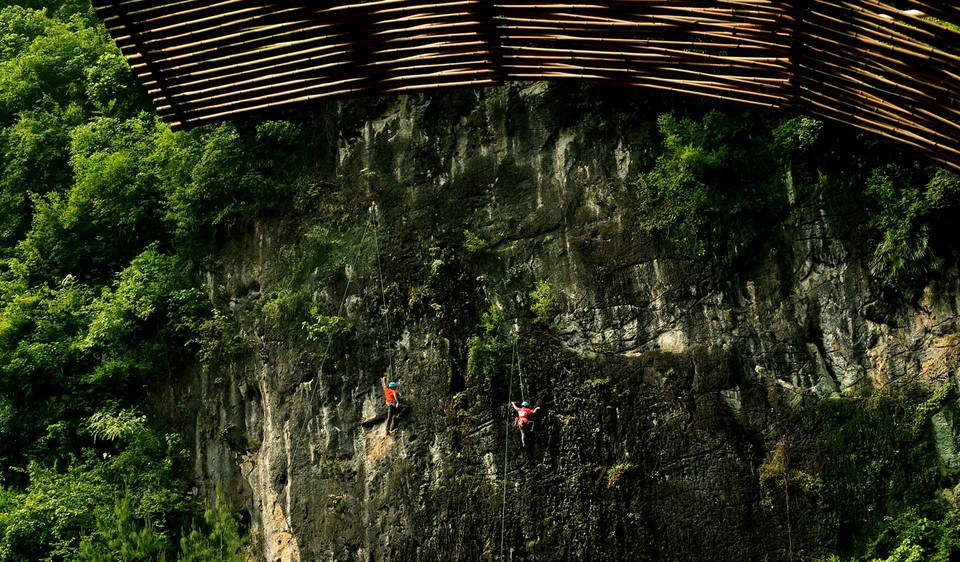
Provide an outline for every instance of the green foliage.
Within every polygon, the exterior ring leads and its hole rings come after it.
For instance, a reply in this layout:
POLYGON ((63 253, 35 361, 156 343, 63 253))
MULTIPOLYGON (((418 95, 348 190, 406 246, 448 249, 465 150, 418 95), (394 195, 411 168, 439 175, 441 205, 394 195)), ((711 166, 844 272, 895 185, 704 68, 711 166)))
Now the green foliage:
MULTIPOLYGON (((142 405, 144 391, 159 377, 175 376, 194 350, 202 357, 242 348, 235 325, 213 309, 198 281, 198 254, 220 230, 287 205, 303 183, 309 146, 299 125, 270 121, 256 126, 217 125, 186 133, 174 133, 150 112, 125 60, 86 1, 62 0, 0 7, 0 486, 0 560, 73 560, 82 548, 86 559, 174 559, 185 521, 198 510, 182 479, 185 452, 180 437, 163 429, 142 405)), ((202 535, 209 537, 210 525, 203 522, 202 535)))
POLYGON ((463 246, 466 251, 472 253, 477 253, 485 251, 488 247, 487 242, 469 230, 464 230, 464 234, 465 240, 463 246))
POLYGON ((873 214, 872 222, 881 236, 881 240, 875 250, 871 264, 871 272, 886 284, 891 285, 911 283, 928 271, 939 270, 943 265, 942 259, 934 254, 931 239, 931 221, 938 212, 956 208, 956 202, 960 193, 960 177, 943 170, 936 171, 929 180, 924 181, 929 172, 921 168, 890 164, 873 170, 866 183, 865 194, 876 210, 873 214))
POLYGON ((100 505, 112 505, 112 490, 105 482, 105 469, 95 467, 92 462, 68 468, 65 472, 43 468, 36 464, 31 464, 26 471, 31 481, 27 491, 19 493, 5 492, 8 499, 0 516, 0 560, 58 560, 73 553, 83 529, 92 529, 95 523, 94 510, 100 505))
MULTIPOLYGON (((0 9, 0 168, 0 241, 6 245, 23 235, 30 224, 31 195, 65 191, 73 181, 67 164, 70 154, 70 130, 95 113, 108 114, 145 107, 144 102, 124 60, 103 28, 92 24, 74 9, 55 10, 63 15, 55 18, 47 12, 11 5, 0 9)), ((83 2, 83 12, 90 12, 89 2, 83 2)))
POLYGON ((185 455, 177 436, 163 434, 148 427, 146 417, 132 410, 123 410, 116 414, 97 412, 87 423, 90 433, 107 446, 101 454, 89 449, 65 471, 43 467, 35 463, 28 467, 29 484, 14 502, 0 503, 0 560, 56 560, 77 552, 81 560, 152 560, 161 558, 170 545, 166 538, 150 521, 172 521, 193 510, 192 501, 187 498, 183 485, 176 483, 176 461, 185 455), (81 534, 86 536, 77 550, 81 534), (123 499, 114 501, 123 492, 123 499))
POLYGON ((549 324, 557 313, 557 306, 554 300, 553 293, 550 285, 547 280, 542 280, 537 282, 535 289, 530 293, 531 303, 530 308, 534 315, 535 321, 542 324, 549 324))
POLYGON ((700 119, 677 117, 673 112, 661 115, 658 121, 664 140, 664 151, 651 171, 641 175, 636 185, 637 201, 641 228, 649 233, 673 242, 678 250, 689 256, 711 258, 723 264, 737 255, 742 246, 752 241, 771 217, 779 211, 786 199, 782 177, 782 165, 775 152, 772 131, 757 115, 730 113, 710 110, 700 119))
POLYGON ((315 287, 340 275, 355 276, 368 272, 374 267, 375 256, 374 241, 369 232, 355 227, 336 228, 332 226, 320 225, 308 230, 301 241, 282 250, 279 263, 269 280, 269 284, 278 288, 269 295, 263 306, 263 312, 278 330, 288 326, 300 326, 304 335, 312 341, 325 341, 342 327, 338 318, 328 313, 339 305, 340 294, 328 297, 325 303, 311 301, 315 287))
POLYGON ((129 498, 124 497, 117 500, 114 506, 112 517, 98 517, 94 533, 85 537, 80 546, 78 556, 79 561, 100 562, 161 562, 166 559, 167 542, 166 537, 159 533, 149 518, 141 521, 135 516, 129 498))
POLYGON ((503 330, 504 319, 502 310, 495 304, 491 304, 489 308, 481 316, 478 333, 468 338, 467 374, 474 376, 489 376, 495 372, 499 358, 508 345, 503 330))
POLYGON ((956 237, 951 220, 960 206, 960 180, 955 174, 922 165, 908 158, 857 139, 838 140, 824 134, 825 124, 807 116, 773 120, 748 111, 724 113, 712 109, 699 118, 666 113, 658 119, 665 147, 652 170, 640 175, 636 187, 640 229, 663 240, 683 257, 705 259, 716 265, 730 264, 774 227, 789 203, 827 191, 846 191, 868 209, 871 227, 879 239, 871 263, 871 272, 888 288, 910 288, 930 272, 942 270, 945 258, 957 255, 947 241, 956 237), (825 158, 827 154, 844 154, 842 162, 825 158))
POLYGON ((809 117, 799 116, 784 120, 773 129, 773 136, 778 150, 800 152, 807 151, 813 148, 820 138, 824 126, 823 122, 809 117))
POLYGON ((248 558, 244 555, 247 545, 247 541, 241 533, 239 522, 235 513, 227 506, 219 494, 214 504, 206 509, 202 523, 195 523, 189 531, 184 533, 180 541, 180 555, 178 560, 182 562, 207 562, 211 561, 236 562, 242 562, 248 558))
POLYGON ((583 386, 588 389, 595 389, 609 384, 611 380, 607 377, 597 377, 599 378, 588 379, 584 381, 583 386))
POLYGON ((913 421, 913 429, 915 434, 920 435, 923 430, 927 428, 929 422, 931 417, 942 410, 949 402, 955 400, 955 388, 953 384, 946 384, 934 391, 930 397, 916 408, 913 421))
POLYGON ((607 485, 612 488, 617 485, 621 478, 635 468, 632 462, 628 461, 621 461, 610 468, 607 472, 607 485))
POLYGON ((786 441, 780 440, 760 466, 758 472, 761 488, 764 492, 766 502, 770 502, 770 496, 784 490, 794 490, 800 493, 816 496, 822 493, 825 484, 819 476, 790 466, 787 451, 786 441))
POLYGON ((205 312, 204 296, 198 287, 193 286, 189 277, 184 276, 184 266, 176 257, 160 254, 152 244, 131 261, 130 265, 119 273, 111 288, 105 289, 89 308, 92 315, 88 333, 80 345, 84 348, 105 348, 113 345, 120 347, 150 326, 144 322, 153 317, 160 316, 168 320, 163 327, 173 335, 187 336, 193 328, 193 324, 183 321, 205 312))
MULTIPOLYGON (((941 486, 953 486, 941 477, 930 417, 943 408, 956 408, 957 404, 949 389, 931 393, 916 387, 898 391, 887 391, 865 398, 831 398, 797 412, 797 417, 789 421, 794 438, 781 440, 760 466, 759 475, 767 502, 783 502, 788 492, 796 504, 801 497, 835 513, 844 526, 846 549, 837 553, 842 559, 859 560, 906 560, 912 555, 924 560, 940 552, 940 537, 952 543, 957 527, 953 509, 940 497, 941 486)), ((944 553, 955 548, 944 543, 944 553)))
POLYGON ((425 285, 416 285, 410 287, 408 290, 408 306, 412 308, 417 305, 424 302, 429 295, 429 287, 425 285))
MULTIPOLYGON (((956 412, 959 405, 953 385, 946 385, 927 395, 908 396, 897 405, 896 398, 882 397, 873 401, 864 412, 870 416, 859 420, 872 425, 870 429, 860 428, 859 433, 882 434, 894 427, 896 432, 886 434, 889 440, 892 436, 896 465, 885 450, 876 453, 867 470, 851 466, 851 471, 857 471, 868 480, 865 484, 884 491, 885 495, 878 494, 876 498, 864 497, 857 499, 882 501, 874 512, 883 516, 865 527, 873 532, 862 539, 860 550, 853 559, 874 562, 934 561, 945 562, 960 557, 960 512, 955 504, 949 504, 933 493, 938 485, 949 484, 938 478, 933 442, 935 438, 930 422, 932 416, 946 408, 956 412)), ((856 455, 866 457, 867 446, 862 444, 856 455)))
POLYGON ((492 303, 489 308, 481 315, 480 326, 482 334, 488 336, 498 336, 502 330, 504 322, 503 312, 501 308, 492 303))
POLYGON ((236 515, 219 496, 213 505, 207 507, 201 519, 194 519, 189 528, 182 531, 176 556, 168 534, 157 527, 149 516, 143 517, 138 516, 130 499, 125 496, 116 500, 111 510, 100 510, 96 518, 96 528, 92 533, 84 537, 77 552, 77 560, 92 562, 161 562, 168 559, 189 562, 233 561, 240 562, 246 559, 245 554, 247 542, 243 535, 236 515))
POLYGON ((138 90, 131 82, 131 76, 130 69, 125 58, 121 53, 112 50, 108 50, 99 55, 94 65, 87 69, 87 81, 85 94, 97 114, 104 115, 131 115, 144 108, 144 103, 138 94, 138 90))
MULTIPOLYGON (((76 105, 87 111, 98 109, 93 101, 87 97, 92 77, 96 81, 99 73, 95 70, 102 64, 101 57, 106 53, 118 51, 102 27, 91 25, 78 15, 62 19, 19 6, 6 6, 0 13, 0 20, 5 31, 0 53, 0 123, 7 123, 20 109, 41 107, 66 109, 69 105, 76 105)), ((135 96, 139 94, 128 71, 124 76, 125 88, 118 88, 113 91, 114 96, 135 96)))
POLYGON ((492 374, 496 366, 496 362, 500 352, 503 347, 498 340, 489 337, 479 336, 471 336, 468 341, 467 373, 472 376, 486 376, 492 374))
POLYGON ((237 320, 233 316, 229 315, 218 309, 213 309, 210 317, 200 318, 193 338, 188 341, 189 347, 198 347, 198 358, 203 364, 208 364, 218 357, 226 358, 235 357, 248 350, 249 346, 242 336, 237 320))
POLYGON ((302 141, 300 127, 286 122, 266 122, 258 124, 253 132, 238 130, 234 125, 222 125, 203 129, 192 135, 182 135, 165 132, 164 138, 157 140, 154 160, 160 168, 167 198, 165 216, 180 237, 195 236, 208 230, 210 226, 231 225, 278 208, 290 200, 304 186, 306 159, 310 146, 302 141))
POLYGON ((0 145, 2 152, 2 174, 0 180, 0 240, 9 241, 22 234, 29 224, 31 194, 43 193, 53 190, 64 190, 71 180, 67 164, 69 140, 68 130, 61 125, 65 116, 56 111, 38 109, 23 112, 12 125, 2 130, 0 145))
POLYGON ((936 520, 921 516, 912 508, 892 517, 885 517, 883 528, 877 537, 870 542, 863 560, 869 560, 873 562, 948 562, 956 559, 960 552, 960 529, 954 515, 948 515, 942 519, 936 520))
POLYGON ((97 438, 112 442, 121 439, 129 439, 143 432, 146 426, 146 417, 138 414, 133 410, 124 410, 115 415, 103 412, 97 412, 90 419, 88 426, 92 435, 97 438))
POLYGON ((342 318, 338 316, 329 316, 322 313, 317 306, 313 306, 310 313, 311 320, 303 322, 302 326, 306 333, 307 340, 315 342, 328 342, 341 328, 342 318))

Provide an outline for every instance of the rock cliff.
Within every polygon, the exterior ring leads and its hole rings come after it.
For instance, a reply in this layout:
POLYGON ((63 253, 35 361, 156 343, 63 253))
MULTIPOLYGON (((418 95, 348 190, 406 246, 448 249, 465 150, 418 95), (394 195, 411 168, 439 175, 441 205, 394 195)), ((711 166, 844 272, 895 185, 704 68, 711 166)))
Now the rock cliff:
POLYGON ((478 92, 345 103, 316 112, 311 129, 328 141, 317 157, 314 189, 291 215, 263 218, 249 231, 235 232, 206 266, 208 290, 222 324, 224 345, 171 385, 164 407, 193 444, 193 475, 204 494, 220 489, 245 513, 262 560, 795 560, 816 558, 847 547, 852 537, 906 492, 950 490, 957 467, 952 414, 912 387, 945 388, 957 361, 959 279, 953 271, 932 280, 921 294, 892 297, 871 282, 858 208, 844 193, 822 193, 792 202, 788 214, 732 267, 719 271, 706 262, 671 253, 669 243, 644 235, 632 206, 632 182, 657 156, 656 100, 587 99, 577 88, 533 84, 478 92), (383 409, 379 378, 390 370, 408 410, 391 436, 375 421, 383 409), (523 397, 543 409, 527 449, 511 429, 508 402, 523 397), (925 403, 931 424, 914 407, 925 403))

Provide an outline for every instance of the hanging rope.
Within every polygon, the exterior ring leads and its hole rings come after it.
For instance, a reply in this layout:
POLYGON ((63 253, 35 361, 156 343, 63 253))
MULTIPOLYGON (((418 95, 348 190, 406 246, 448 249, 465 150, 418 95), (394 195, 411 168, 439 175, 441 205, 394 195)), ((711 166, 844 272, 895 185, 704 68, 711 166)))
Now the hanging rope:
MULTIPOLYGON (((340 319, 349 291, 353 275, 356 275, 356 264, 360 254, 363 249, 366 238, 369 232, 370 223, 369 218, 364 225, 364 229, 361 236, 360 242, 354 250, 353 259, 348 263, 351 267, 353 274, 348 276, 335 316, 340 319)), ((334 338, 334 332, 332 329, 328 336, 318 371, 318 376, 322 376, 325 363, 334 338)), ((311 385, 308 391, 307 399, 307 403, 312 406, 315 395, 317 385, 311 385)), ((313 416, 305 416, 304 421, 301 425, 300 430, 302 433, 313 416)))
POLYGON ((379 215, 378 207, 375 202, 370 209, 370 214, 374 217, 373 219, 376 229, 374 234, 376 255, 381 293, 382 301, 382 312, 384 319, 385 334, 383 339, 387 342, 388 347, 387 351, 388 359, 388 377, 394 374, 393 355, 392 344, 388 341, 392 332, 389 317, 386 298, 383 272, 381 260, 379 241, 380 236, 379 215))
MULTIPOLYGON (((522 362, 518 344, 519 338, 519 326, 515 321, 514 328, 514 339, 512 350, 510 368, 510 381, 508 387, 508 398, 510 398, 512 403, 512 396, 514 373, 516 373, 518 377, 521 395, 521 402, 525 402, 525 386, 523 381, 522 362)), ((502 482, 501 529, 500 552, 500 559, 505 561, 504 552, 505 522, 506 506, 507 471, 508 463, 508 450, 509 432, 511 428, 511 423, 509 419, 505 425, 504 444, 504 453, 503 460, 504 464, 502 482)))
POLYGON ((515 325, 514 340, 514 353, 516 360, 517 372, 519 376, 520 389, 521 393, 521 401, 526 401, 525 394, 525 386, 523 380, 521 357, 519 350, 519 329, 516 323, 515 325))
MULTIPOLYGON (((500 559, 505 561, 504 554, 505 520, 506 495, 507 481, 508 451, 508 446, 510 426, 510 420, 505 424, 504 441, 502 492, 501 519, 500 554, 500 559)), ((510 381, 508 387, 508 398, 512 398, 512 389, 515 360, 518 358, 516 340, 515 340, 510 367, 510 381)))
MULTIPOLYGON (((356 262, 363 247, 363 244, 369 231, 370 224, 368 220, 365 226, 359 243, 354 252, 354 259, 350 265, 354 275, 356 274, 356 262)), ((342 312, 348 293, 350 285, 352 281, 352 276, 348 276, 344 291, 337 309, 336 316, 338 319, 342 312)), ((324 352, 321 359, 320 368, 320 373, 322 374, 323 367, 333 340, 333 331, 330 332, 324 352)))
POLYGON ((792 531, 790 512, 789 479, 789 461, 788 446, 784 446, 784 461, 785 469, 784 488, 786 508, 787 529, 789 558, 790 562, 793 562, 793 554, 792 531))

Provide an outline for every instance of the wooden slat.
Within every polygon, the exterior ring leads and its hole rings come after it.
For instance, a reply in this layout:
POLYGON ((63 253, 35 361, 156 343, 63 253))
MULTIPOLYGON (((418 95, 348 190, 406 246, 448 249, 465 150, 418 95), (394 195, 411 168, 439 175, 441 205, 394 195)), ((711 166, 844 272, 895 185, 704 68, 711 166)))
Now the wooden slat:
POLYGON ((366 95, 406 93, 491 85, 513 80, 573 80, 667 91, 810 114, 854 126, 918 150, 944 165, 960 171, 960 33, 930 18, 960 24, 960 4, 920 0, 583 0, 574 3, 537 0, 354 0, 338 3, 279 0, 95 0, 96 8, 163 118, 178 129, 293 104, 366 95))

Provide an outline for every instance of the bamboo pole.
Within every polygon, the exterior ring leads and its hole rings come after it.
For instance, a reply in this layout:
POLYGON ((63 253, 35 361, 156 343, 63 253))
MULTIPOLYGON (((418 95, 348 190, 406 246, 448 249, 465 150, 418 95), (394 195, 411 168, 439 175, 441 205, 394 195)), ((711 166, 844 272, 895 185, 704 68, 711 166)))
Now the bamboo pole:
POLYGON ((929 18, 960 24, 960 6, 928 0, 904 0, 895 6, 880 0, 714 0, 612 0, 563 3, 538 0, 355 0, 341 4, 254 0, 95 0, 96 8, 162 117, 179 128, 300 103, 365 95, 418 92, 498 84, 511 80, 580 80, 615 86, 643 88, 807 113, 853 126, 923 151, 934 159, 960 169, 960 34, 929 18))

